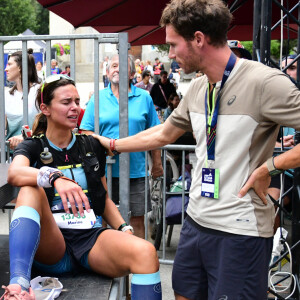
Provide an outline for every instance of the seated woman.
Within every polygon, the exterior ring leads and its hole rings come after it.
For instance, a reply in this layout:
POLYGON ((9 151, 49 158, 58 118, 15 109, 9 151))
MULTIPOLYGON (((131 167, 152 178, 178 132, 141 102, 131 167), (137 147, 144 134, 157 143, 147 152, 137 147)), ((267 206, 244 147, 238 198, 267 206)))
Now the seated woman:
POLYGON ((110 277, 119 277, 132 273, 132 299, 161 299, 159 264, 154 245, 132 235, 132 227, 126 224, 115 205, 106 193, 105 166, 105 151, 98 141, 91 136, 75 135, 71 130, 76 126, 80 111, 80 100, 73 79, 61 74, 48 77, 38 92, 37 103, 41 111, 38 125, 32 134, 44 134, 27 139, 17 146, 8 174, 8 183, 21 187, 10 227, 10 282, 1 299, 17 299, 30 300, 35 299, 34 293, 30 286, 30 277, 32 265, 43 272, 58 276, 67 272, 72 272, 79 266, 110 277), (101 228, 101 215, 113 229, 101 228))

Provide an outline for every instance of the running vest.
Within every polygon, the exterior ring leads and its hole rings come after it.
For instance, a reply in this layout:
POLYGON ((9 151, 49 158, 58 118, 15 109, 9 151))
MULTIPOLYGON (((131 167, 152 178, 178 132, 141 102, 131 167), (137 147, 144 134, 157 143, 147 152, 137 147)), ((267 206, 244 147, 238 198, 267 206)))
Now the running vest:
MULTIPOLYGON (((52 153, 53 158, 53 162, 47 164, 41 161, 41 155, 36 163, 36 168, 40 168, 43 166, 47 166, 59 169, 83 167, 87 182, 88 188, 87 192, 89 193, 91 201, 92 207, 96 215, 101 216, 103 213, 105 208, 106 192, 101 181, 100 167, 98 159, 93 149, 91 139, 95 139, 93 137, 83 134, 76 134, 76 142, 78 143, 80 156, 79 159, 82 163, 78 164, 58 166, 55 161, 55 157, 52 153)), ((50 153, 51 147, 47 139, 43 133, 39 136, 33 136, 32 138, 39 140, 42 146, 42 149, 48 148, 50 153)), ((44 188, 51 208, 51 203, 55 195, 53 186, 50 188, 44 188)))

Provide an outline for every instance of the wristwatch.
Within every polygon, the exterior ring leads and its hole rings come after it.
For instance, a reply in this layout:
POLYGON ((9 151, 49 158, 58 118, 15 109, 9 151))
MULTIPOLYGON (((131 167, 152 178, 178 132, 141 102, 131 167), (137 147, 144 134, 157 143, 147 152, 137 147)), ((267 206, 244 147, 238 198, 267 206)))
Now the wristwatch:
POLYGON ((270 176, 273 177, 284 172, 284 170, 278 169, 275 167, 274 162, 274 157, 270 157, 267 161, 268 162, 266 162, 269 173, 270 176))

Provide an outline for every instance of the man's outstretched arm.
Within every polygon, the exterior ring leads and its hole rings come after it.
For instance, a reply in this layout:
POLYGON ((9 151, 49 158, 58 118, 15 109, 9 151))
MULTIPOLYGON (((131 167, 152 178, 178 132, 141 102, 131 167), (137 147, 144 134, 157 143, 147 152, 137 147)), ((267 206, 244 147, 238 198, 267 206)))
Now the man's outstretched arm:
MULTIPOLYGON (((175 142, 180 136, 184 134, 184 130, 171 124, 172 123, 168 120, 163 124, 152 127, 133 136, 128 137, 116 140, 115 143, 115 149, 119 152, 135 152, 146 151, 156 149, 168 144, 175 142)), ((110 139, 100 136, 94 135, 100 142, 105 148, 110 149, 110 139)))

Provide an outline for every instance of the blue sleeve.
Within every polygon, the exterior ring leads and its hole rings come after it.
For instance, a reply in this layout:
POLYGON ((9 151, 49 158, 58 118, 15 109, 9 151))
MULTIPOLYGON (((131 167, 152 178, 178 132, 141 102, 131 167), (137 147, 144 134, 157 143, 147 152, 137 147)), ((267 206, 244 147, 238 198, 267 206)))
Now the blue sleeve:
POLYGON ((94 95, 93 95, 88 103, 80 125, 80 129, 84 130, 95 131, 94 126, 94 95))
POLYGON ((148 93, 147 96, 147 100, 149 109, 148 116, 147 124, 147 128, 150 128, 155 126, 161 124, 155 109, 152 98, 151 97, 148 93))

